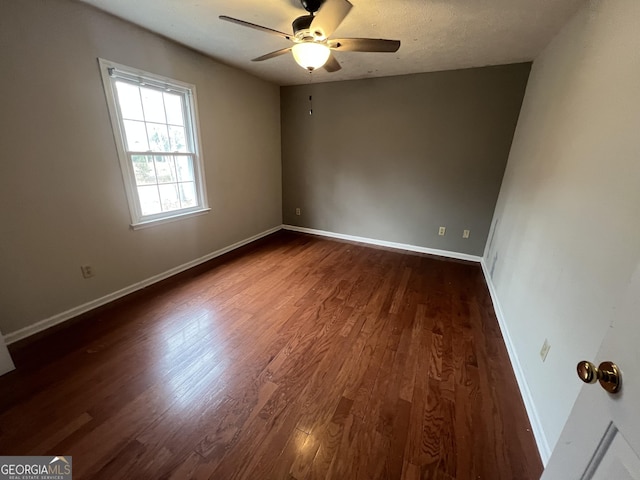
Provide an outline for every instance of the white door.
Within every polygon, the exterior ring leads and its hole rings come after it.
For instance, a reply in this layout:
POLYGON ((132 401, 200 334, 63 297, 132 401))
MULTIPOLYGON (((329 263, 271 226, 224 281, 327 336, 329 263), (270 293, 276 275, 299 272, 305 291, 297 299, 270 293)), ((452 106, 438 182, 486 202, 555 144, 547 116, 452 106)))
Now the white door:
POLYGON ((543 480, 640 480, 640 264, 638 264, 634 275, 625 292, 610 329, 601 346, 596 359, 576 359, 576 364, 581 360, 589 360, 598 366, 602 361, 612 361, 620 368, 622 380, 621 392, 609 395, 599 384, 584 385, 542 477, 543 480))
POLYGON ((14 369, 15 368, 1 333, 0 334, 0 376, 14 369))

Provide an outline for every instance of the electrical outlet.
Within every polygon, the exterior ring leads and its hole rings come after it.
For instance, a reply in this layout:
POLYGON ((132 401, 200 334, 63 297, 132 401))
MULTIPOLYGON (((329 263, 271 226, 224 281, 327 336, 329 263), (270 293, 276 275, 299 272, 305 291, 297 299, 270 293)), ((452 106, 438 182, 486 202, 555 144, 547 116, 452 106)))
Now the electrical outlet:
POLYGON ((301 214, 301 210, 299 207, 295 209, 295 212, 296 216, 300 216, 301 214))
POLYGON ((439 228, 438 235, 440 236, 444 236, 446 232, 446 227, 442 226, 440 227, 439 228))
POLYGON ((470 232, 470 230, 466 229, 462 231, 464 232, 463 233, 462 237, 466 239, 469 238, 470 232))
POLYGON ((82 276, 86 279, 90 278, 94 276, 94 272, 92 266, 88 265, 84 265, 79 268, 81 268, 82 276))
POLYGON ((542 347, 540 351, 540 357, 544 363, 546 359, 550 349, 550 345, 547 339, 545 339, 545 340, 542 347))

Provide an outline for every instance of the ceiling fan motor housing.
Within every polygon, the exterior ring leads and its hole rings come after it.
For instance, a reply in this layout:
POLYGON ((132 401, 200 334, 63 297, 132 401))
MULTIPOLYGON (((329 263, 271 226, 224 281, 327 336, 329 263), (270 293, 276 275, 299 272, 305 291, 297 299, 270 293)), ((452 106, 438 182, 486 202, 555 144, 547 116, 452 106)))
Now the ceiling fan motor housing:
POLYGON ((320 7, 324 2, 324 0, 300 0, 302 5, 304 9, 311 13, 314 13, 318 11, 320 7))
POLYGON ((292 23, 292 26, 295 38, 299 41, 321 41, 326 39, 323 32, 318 29, 315 30, 310 28, 311 24, 315 17, 312 15, 305 15, 295 19, 292 23))

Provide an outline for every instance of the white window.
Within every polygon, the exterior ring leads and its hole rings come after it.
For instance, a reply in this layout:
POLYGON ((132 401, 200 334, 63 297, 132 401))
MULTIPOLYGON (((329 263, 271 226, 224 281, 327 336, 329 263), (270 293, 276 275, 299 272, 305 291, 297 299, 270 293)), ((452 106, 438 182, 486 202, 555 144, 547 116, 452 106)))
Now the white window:
POLYGON ((130 209, 133 229, 208 211, 198 130, 195 86, 111 62, 99 58, 100 67, 130 209))

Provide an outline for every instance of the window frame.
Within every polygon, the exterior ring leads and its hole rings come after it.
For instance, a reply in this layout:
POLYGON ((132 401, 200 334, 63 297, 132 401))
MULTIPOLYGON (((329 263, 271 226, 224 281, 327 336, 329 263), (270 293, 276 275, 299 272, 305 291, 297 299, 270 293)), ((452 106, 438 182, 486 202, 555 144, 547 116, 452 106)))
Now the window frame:
POLYGON ((99 65, 116 147, 131 217, 131 226, 134 230, 207 213, 211 210, 208 205, 197 108, 198 103, 195 85, 113 62, 102 58, 98 58, 99 65), (115 83, 119 79, 140 86, 146 86, 163 91, 171 91, 183 96, 185 137, 192 151, 188 152, 159 152, 155 151, 137 152, 128 150, 123 118, 117 98, 115 83), (184 155, 193 157, 193 171, 197 202, 197 206, 145 215, 142 212, 132 158, 137 155, 144 156, 179 156, 184 155))

